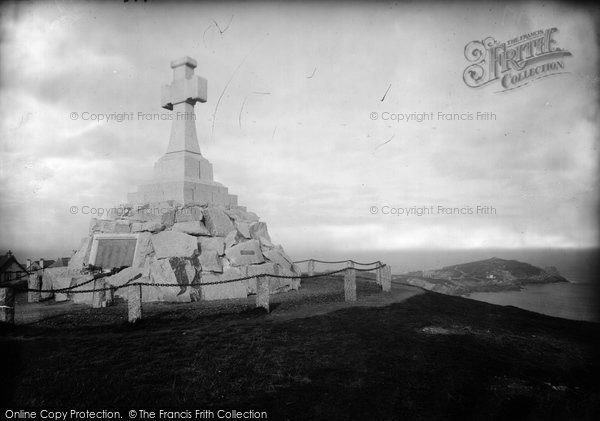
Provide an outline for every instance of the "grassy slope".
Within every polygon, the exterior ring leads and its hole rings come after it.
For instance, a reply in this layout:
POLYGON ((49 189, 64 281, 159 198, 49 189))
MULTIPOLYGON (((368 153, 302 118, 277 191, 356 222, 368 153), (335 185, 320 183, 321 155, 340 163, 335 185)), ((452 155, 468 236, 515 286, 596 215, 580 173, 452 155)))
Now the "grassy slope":
POLYGON ((454 419, 581 419, 593 419, 600 414, 599 364, 593 345, 600 332, 599 324, 561 320, 520 310, 427 292, 388 307, 344 309, 322 316, 284 321, 269 320, 257 310, 234 314, 192 316, 175 312, 163 312, 132 326, 122 323, 105 326, 73 327, 71 320, 62 315, 50 324, 3 328, 0 344, 4 366, 0 406, 45 405, 75 407, 184 406, 265 404, 273 408, 271 419, 454 419), (444 327, 457 334, 426 334, 422 329, 429 326, 444 327))

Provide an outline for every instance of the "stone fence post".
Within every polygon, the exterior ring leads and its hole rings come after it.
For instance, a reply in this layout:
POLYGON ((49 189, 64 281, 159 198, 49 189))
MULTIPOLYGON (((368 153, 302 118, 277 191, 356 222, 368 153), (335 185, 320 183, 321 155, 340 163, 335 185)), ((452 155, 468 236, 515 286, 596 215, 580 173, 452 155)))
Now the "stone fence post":
POLYGON ((105 291, 105 300, 103 304, 103 308, 104 307, 110 306, 114 304, 114 296, 115 290, 114 286, 109 283, 110 282, 105 282, 104 286, 109 289, 105 291))
POLYGON ((2 322, 14 324, 14 308, 15 304, 14 299, 14 290, 9 287, 2 287, 0 290, 0 322, 2 322))
MULTIPOLYGON (((376 281, 377 285, 381 286, 382 284, 382 267, 380 267, 376 269, 376 281)), ((377 262, 377 265, 380 266, 381 264, 381 262, 377 262)))
POLYGON ((315 263, 312 259, 308 261, 308 276, 314 276, 315 267, 315 263))
POLYGON ((345 301, 357 301, 356 286, 356 272, 354 268, 354 263, 349 260, 348 266, 345 272, 344 281, 344 285, 345 301))
POLYGON ((32 272, 28 278, 28 302, 32 303, 40 301, 41 296, 41 292, 40 292, 42 284, 41 278, 36 272, 32 272))
POLYGON ((128 295, 128 320, 130 323, 134 323, 142 318, 142 285, 134 285, 131 292, 128 295))
POLYGON ((94 280, 93 287, 94 290, 92 298, 92 308, 99 308, 103 307, 103 303, 105 299, 105 292, 103 289, 105 285, 105 281, 102 278, 94 280))
POLYGON ((268 313, 270 310, 270 306, 269 302, 270 296, 270 277, 266 276, 260 276, 256 278, 257 284, 256 307, 258 308, 263 307, 268 313))
POLYGON ((392 280, 391 272, 391 266, 386 264, 382 269, 381 279, 381 283, 382 291, 387 292, 391 291, 391 278, 392 280))

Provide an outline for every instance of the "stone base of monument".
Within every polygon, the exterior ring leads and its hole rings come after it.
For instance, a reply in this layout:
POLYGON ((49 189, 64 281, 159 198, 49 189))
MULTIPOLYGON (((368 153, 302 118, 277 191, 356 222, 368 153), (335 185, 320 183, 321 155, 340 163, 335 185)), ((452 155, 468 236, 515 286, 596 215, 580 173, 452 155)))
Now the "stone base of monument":
MULTIPOLYGON (((264 274, 273 275, 300 276, 301 272, 282 248, 272 242, 266 225, 253 213, 240 206, 205 205, 197 203, 178 205, 172 201, 141 206, 126 206, 122 215, 110 220, 91 220, 89 237, 83 240, 80 248, 72 258, 69 267, 50 275, 53 280, 51 284, 62 287, 67 283, 61 280, 68 275, 74 277, 70 285, 78 285, 88 280, 90 276, 82 276, 82 270, 89 264, 107 269, 122 266, 130 266, 114 275, 103 278, 106 284, 116 288, 115 296, 129 301, 132 294, 139 294, 138 287, 126 287, 127 283, 136 276, 142 276, 134 282, 148 284, 141 287, 141 301, 146 302, 187 302, 203 300, 239 299, 257 293, 256 278, 234 282, 222 282, 235 279, 264 274)), ((272 294, 300 288, 300 279, 270 278, 269 289, 272 294)), ((68 295, 73 301, 90 305, 94 304, 94 295, 90 293, 77 293, 77 289, 68 295)), ((87 284, 81 289, 91 289, 91 285, 87 284)))

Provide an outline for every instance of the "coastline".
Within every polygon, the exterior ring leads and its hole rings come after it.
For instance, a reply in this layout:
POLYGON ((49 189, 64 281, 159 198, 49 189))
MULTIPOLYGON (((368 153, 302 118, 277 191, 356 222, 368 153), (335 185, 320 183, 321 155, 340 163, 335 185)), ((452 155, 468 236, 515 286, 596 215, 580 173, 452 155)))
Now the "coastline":
POLYGON ((503 306, 511 306, 550 316, 573 320, 600 322, 600 316, 598 311, 597 292, 594 283, 566 283, 534 284, 526 284, 517 290, 491 291, 477 291, 464 295, 465 298, 503 306))

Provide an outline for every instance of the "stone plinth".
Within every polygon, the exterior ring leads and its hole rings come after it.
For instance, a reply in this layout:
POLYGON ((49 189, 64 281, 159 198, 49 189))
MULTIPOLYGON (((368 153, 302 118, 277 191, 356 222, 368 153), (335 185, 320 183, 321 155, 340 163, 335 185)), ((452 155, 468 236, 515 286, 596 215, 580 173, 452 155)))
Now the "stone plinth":
POLYGON ((181 204, 193 202, 197 203, 214 204, 226 206, 237 206, 237 196, 228 193, 228 189, 219 183, 214 182, 210 183, 203 181, 166 181, 155 183, 140 185, 138 191, 133 193, 128 193, 128 203, 135 205, 164 202, 171 200, 181 204))
POLYGON ((137 192, 128 194, 128 202, 135 205, 164 202, 170 200, 183 204, 191 202, 222 205, 227 206, 237 206, 237 196, 229 194, 227 187, 213 180, 213 173, 212 164, 199 153, 187 151, 169 152, 159 159, 154 167, 154 182, 140 185, 137 192))

